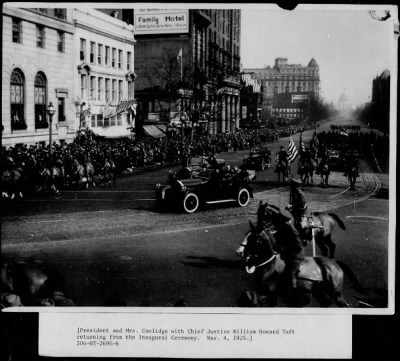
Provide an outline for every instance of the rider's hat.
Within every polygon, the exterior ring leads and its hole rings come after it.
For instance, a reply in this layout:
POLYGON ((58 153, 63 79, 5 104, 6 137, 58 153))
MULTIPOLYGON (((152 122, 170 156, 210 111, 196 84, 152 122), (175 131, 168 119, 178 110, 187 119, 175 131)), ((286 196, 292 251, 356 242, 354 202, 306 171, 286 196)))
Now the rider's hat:
POLYGON ((290 212, 284 209, 280 209, 280 215, 284 220, 288 220, 292 219, 292 216, 290 212))
POLYGON ((302 182, 300 180, 293 178, 291 178, 290 183, 291 186, 298 187, 302 185, 302 182))

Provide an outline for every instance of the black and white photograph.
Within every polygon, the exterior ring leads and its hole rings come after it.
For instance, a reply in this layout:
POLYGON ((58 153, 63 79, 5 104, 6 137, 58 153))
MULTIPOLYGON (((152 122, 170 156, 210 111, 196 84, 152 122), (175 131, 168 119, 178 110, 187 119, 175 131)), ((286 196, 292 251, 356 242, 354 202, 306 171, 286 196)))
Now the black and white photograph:
MULTIPOLYGON (((298 5, 293 11, 271 4, 41 3, 3 3, 2 25, 1 280, 1 309, 11 324, 6 332, 10 346, 2 352, 10 360, 20 359, 19 341, 12 340, 24 311, 55 313, 93 309, 122 312, 196 313, 212 324, 213 315, 278 315, 282 312, 298 315, 389 315, 394 312, 395 282, 397 59, 398 15, 394 5, 298 5)), ((184 329, 180 337, 158 328, 124 330, 124 338, 135 337, 151 348, 150 340, 177 340, 203 343, 201 330, 184 329)), ((109 351, 117 341, 116 330, 77 328, 85 343, 106 332, 109 351)), ((253 342, 251 329, 236 333, 229 329, 216 331, 222 346, 240 339, 253 342)), ((276 330, 283 337, 295 331, 287 329, 276 330)), ((274 331, 257 329, 257 335, 274 331)))

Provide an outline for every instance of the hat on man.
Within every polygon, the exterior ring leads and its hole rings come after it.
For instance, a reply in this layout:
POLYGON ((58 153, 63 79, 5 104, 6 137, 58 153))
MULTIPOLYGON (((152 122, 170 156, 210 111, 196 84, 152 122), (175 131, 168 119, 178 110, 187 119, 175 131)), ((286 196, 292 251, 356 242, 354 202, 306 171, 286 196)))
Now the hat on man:
POLYGON ((281 208, 280 211, 280 216, 285 220, 289 220, 293 218, 290 212, 285 209, 281 208))
POLYGON ((291 186, 298 187, 302 185, 302 184, 301 180, 295 179, 296 178, 291 178, 290 183, 291 186))

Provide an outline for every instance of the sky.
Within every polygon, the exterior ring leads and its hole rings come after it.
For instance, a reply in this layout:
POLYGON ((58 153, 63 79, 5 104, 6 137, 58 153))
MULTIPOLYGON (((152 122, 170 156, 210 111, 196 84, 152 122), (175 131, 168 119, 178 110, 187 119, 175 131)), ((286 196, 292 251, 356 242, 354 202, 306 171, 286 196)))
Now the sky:
POLYGON ((276 57, 287 57, 289 64, 298 64, 307 65, 312 57, 316 60, 320 68, 320 79, 321 95, 326 101, 336 103, 343 92, 347 95, 351 104, 356 105, 369 101, 372 93, 372 80, 386 69, 392 70, 396 68, 393 29, 393 17, 387 21, 379 21, 372 19, 366 8, 354 10, 339 10, 335 9, 323 10, 308 10, 298 8, 293 11, 288 11, 280 9, 267 9, 261 7, 256 9, 242 9, 241 38, 241 61, 244 68, 261 68, 268 65, 273 66, 276 57))

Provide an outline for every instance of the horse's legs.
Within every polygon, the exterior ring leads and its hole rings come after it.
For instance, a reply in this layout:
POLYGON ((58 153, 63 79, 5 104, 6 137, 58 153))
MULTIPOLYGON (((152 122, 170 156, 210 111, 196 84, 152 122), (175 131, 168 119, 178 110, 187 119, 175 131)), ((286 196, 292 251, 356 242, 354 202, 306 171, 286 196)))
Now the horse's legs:
POLYGON ((327 256, 331 258, 334 258, 335 255, 336 245, 333 241, 331 237, 331 234, 325 236, 325 243, 328 248, 329 248, 329 252, 327 256))
POLYGON ((320 250, 321 250, 322 256, 327 257, 329 257, 329 253, 330 249, 328 245, 327 244, 326 239, 327 238, 322 235, 317 235, 315 238, 317 244, 320 250))

